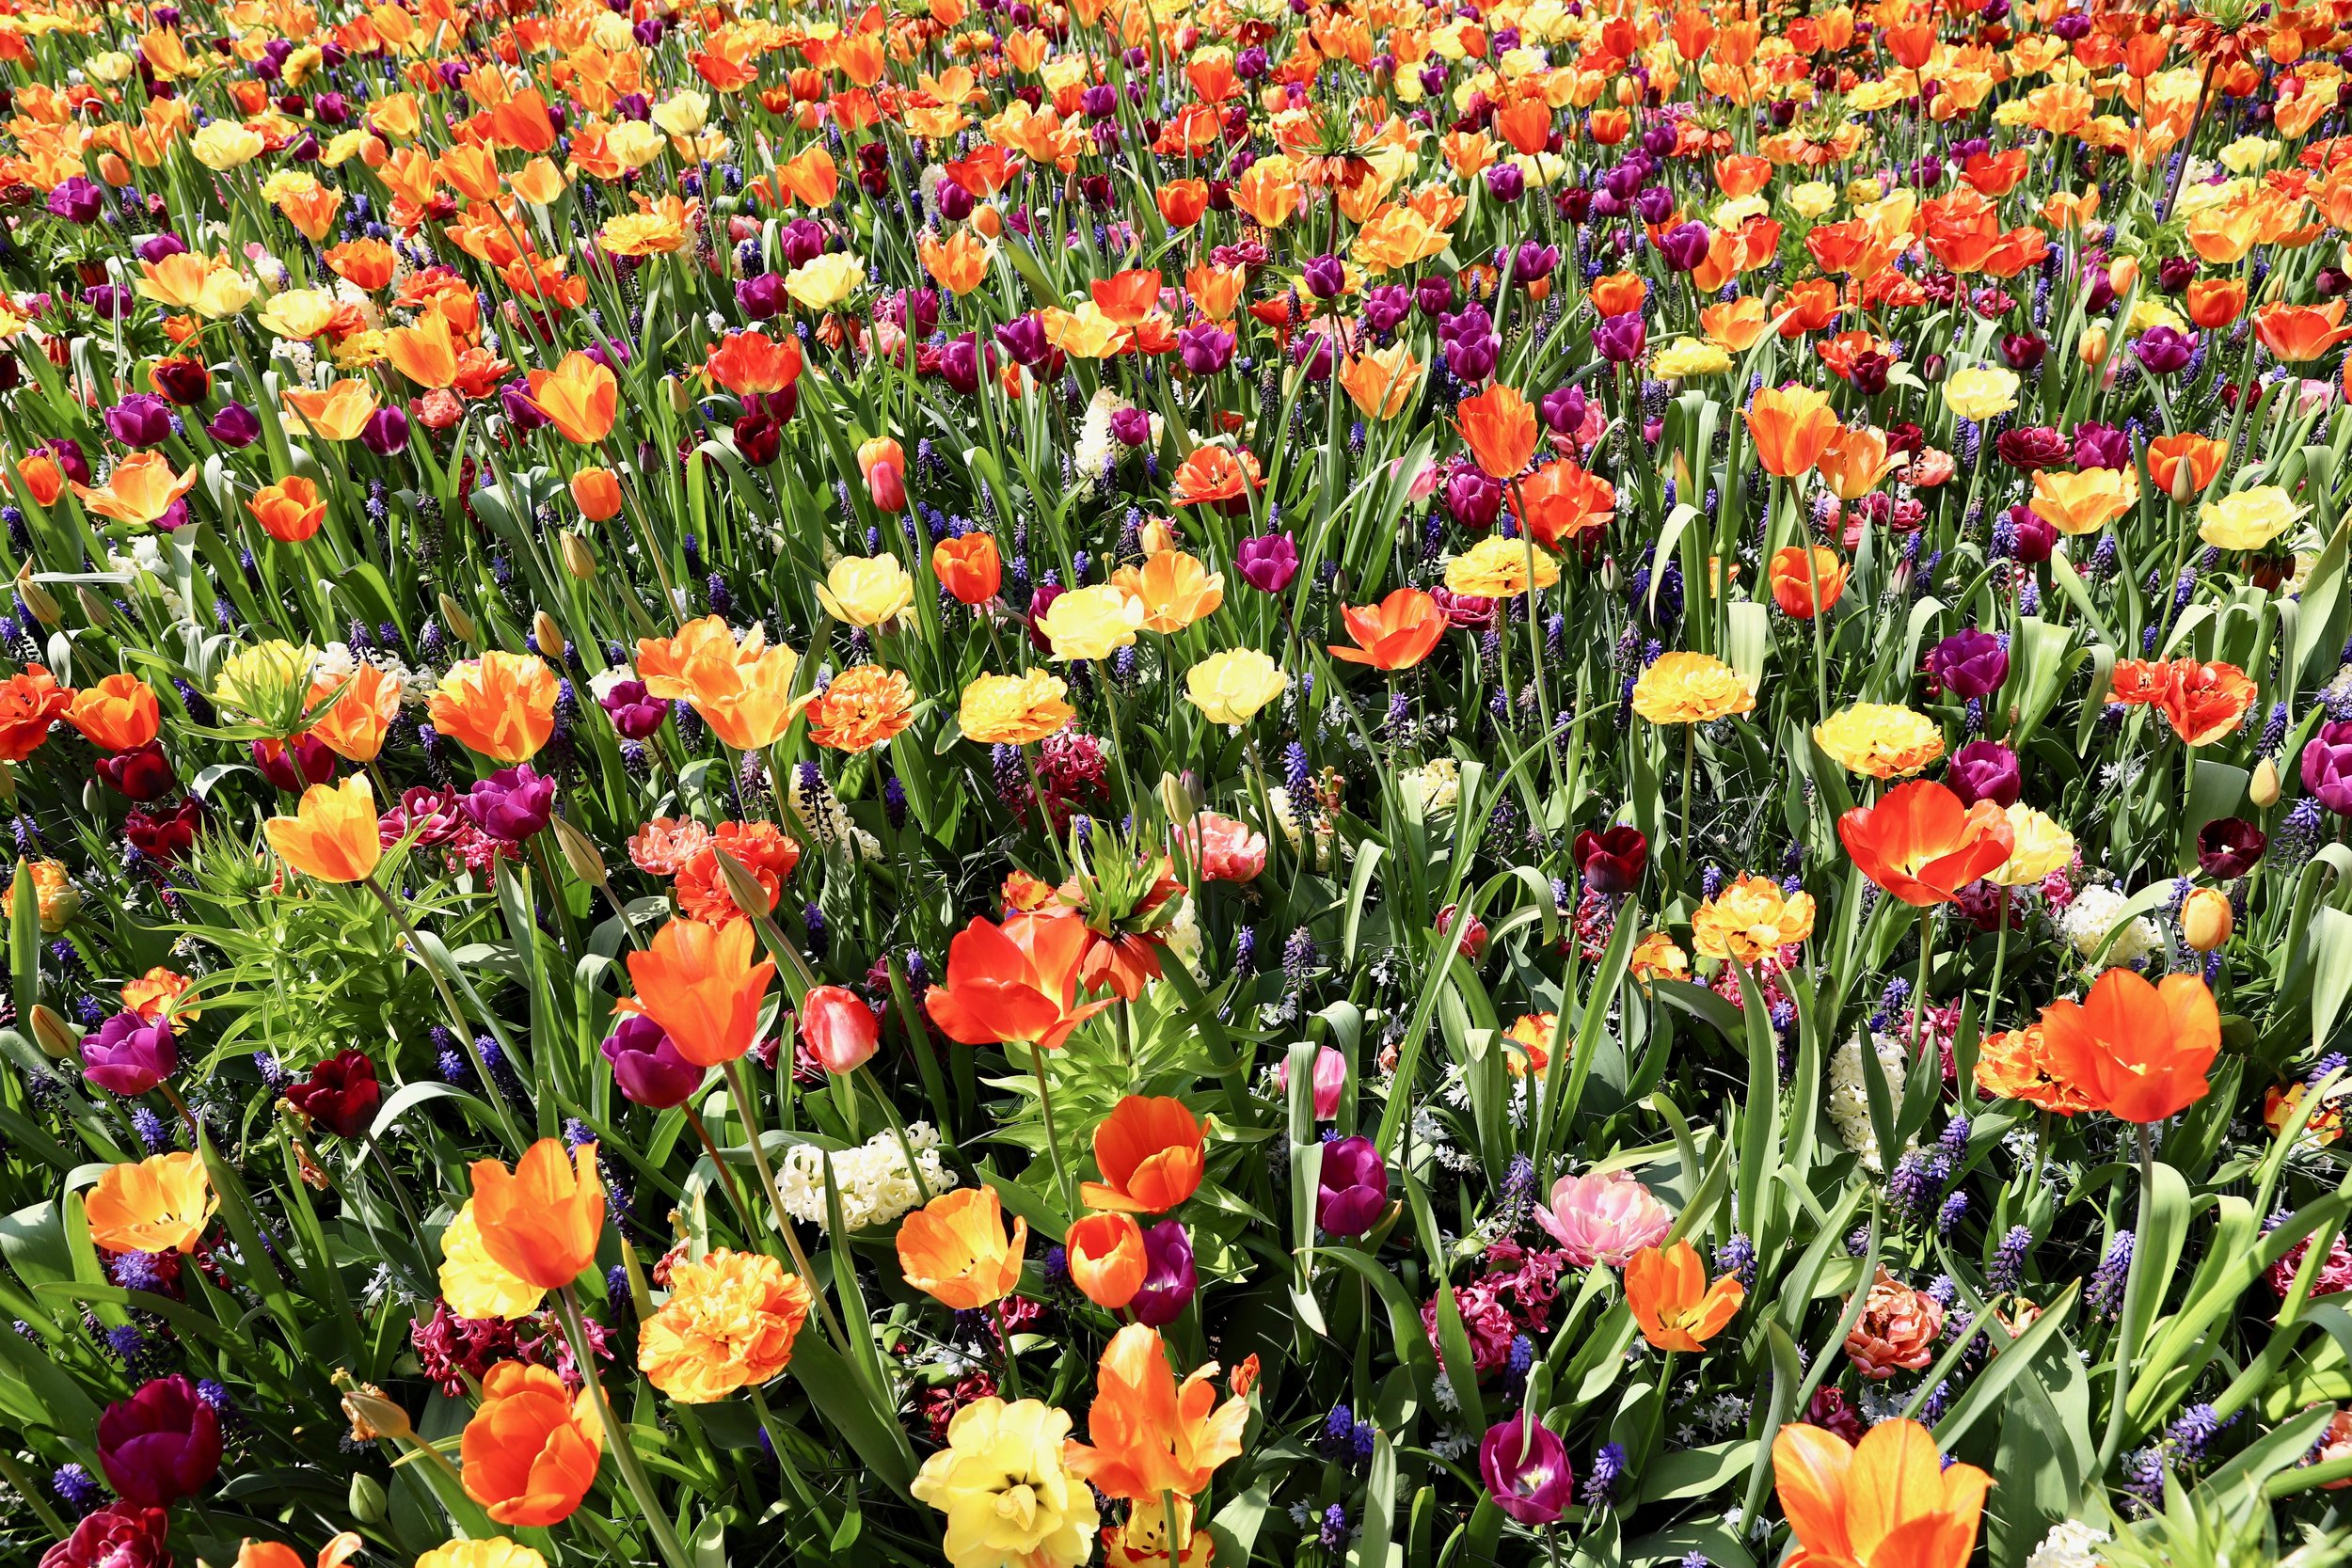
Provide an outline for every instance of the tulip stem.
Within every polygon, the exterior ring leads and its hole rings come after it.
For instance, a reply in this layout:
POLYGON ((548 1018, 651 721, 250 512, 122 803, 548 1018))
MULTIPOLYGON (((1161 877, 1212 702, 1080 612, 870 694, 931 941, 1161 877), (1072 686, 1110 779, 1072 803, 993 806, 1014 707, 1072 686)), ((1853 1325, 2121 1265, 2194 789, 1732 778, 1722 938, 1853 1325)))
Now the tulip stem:
POLYGON ((198 1142, 196 1122, 188 1104, 167 1078, 158 1082, 156 1086, 181 1117, 188 1134, 191 1148, 198 1142))
POLYGON ((1695 723, 1686 723, 1682 726, 1684 735, 1680 800, 1681 815, 1681 828, 1679 850, 1683 873, 1687 876, 1690 864, 1692 806, 1692 798, 1695 738, 1695 723))
POLYGON ((850 1354, 850 1343, 842 1324, 835 1314, 793 1228, 793 1222, 786 1210, 760 1139, 759 1128, 751 1095, 739 1069, 739 1058, 726 1062, 723 1069, 744 1125, 747 1148, 776 1223, 796 1269, 809 1290, 815 1307, 833 1339, 846 1358, 850 1354))
POLYGON ((2137 1216, 2131 1259, 2127 1271, 2117 1345, 2111 1401, 2106 1431, 2099 1451, 2098 1473, 2103 1477, 2115 1461, 2123 1442, 2134 1357, 2139 1348, 2135 1343, 2135 1323, 2144 1282, 2147 1248, 2144 1244, 2151 1216, 2154 1162, 2153 1125, 2141 1122, 2137 1128, 2139 1172, 2137 1216))
POLYGON ((1006 1384, 1013 1400, 1017 1402, 1024 1398, 1023 1386, 1003 1299, 1000 1295, 992 1305, 1003 1352, 1006 1384))
POLYGON ((559 1313, 600 1423, 606 1445, 652 1534, 658 1551, 670 1568, 689 1568, 689 1559, 643 1467, 628 1431, 621 1427, 610 1404, 597 1371, 593 1347, 588 1340, 572 1286, 566 1284, 555 1291, 559 1313))
POLYGON ((690 1103, 679 1107, 712 1162, 720 1183, 744 1229, 746 1245, 755 1247, 759 1243, 754 1216, 732 1174, 699 1116, 690 1103))
POLYGON ((1044 1066, 1045 1054, 1043 1045, 1033 1041, 1031 1045, 1032 1062, 1040 1095, 1041 1116, 1048 1151, 1061 1195, 1066 1214, 1076 1214, 1074 1194, 1059 1146, 1051 1101, 1047 1074, 1044 1066))

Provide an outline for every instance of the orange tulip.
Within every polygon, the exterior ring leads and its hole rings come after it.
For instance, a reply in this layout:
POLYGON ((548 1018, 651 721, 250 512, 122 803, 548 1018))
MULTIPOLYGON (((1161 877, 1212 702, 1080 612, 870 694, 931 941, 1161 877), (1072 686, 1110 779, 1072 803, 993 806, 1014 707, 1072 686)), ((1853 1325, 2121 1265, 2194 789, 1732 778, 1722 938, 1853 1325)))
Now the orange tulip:
POLYGON ((1858 868, 1877 886, 1917 909, 1954 901, 1960 889, 1999 868, 2015 849, 2014 830, 1999 805, 1987 800, 1964 807, 1957 794, 1939 782, 1917 780, 1894 787, 1874 805, 1851 809, 1838 819, 1838 835, 1858 868))
MULTIPOLYGON (((175 474, 167 459, 152 451, 137 451, 116 464, 103 486, 94 487, 72 483, 71 488, 88 511, 114 521, 149 526, 164 516, 194 486, 198 475, 195 467, 175 474)), ((29 487, 35 483, 31 476, 26 476, 29 487)))
POLYGON ((17 461, 17 473, 28 495, 38 505, 45 507, 54 503, 66 487, 66 482, 61 468, 45 451, 36 451, 17 461))
POLYGON ((1448 619, 1432 595, 1419 589, 1402 588, 1392 591, 1377 606, 1342 606, 1342 623, 1358 646, 1327 645, 1331 656, 1343 661, 1369 665, 1389 673, 1413 668, 1429 656, 1448 628, 1448 619))
POLYGON ((1821 546, 1788 546, 1774 552, 1770 562, 1768 575, 1774 602, 1792 618, 1808 620, 1836 605, 1848 583, 1849 570, 1834 550, 1821 546))
POLYGON ((135 674, 121 673, 106 676, 94 687, 75 689, 63 718, 94 745, 114 753, 139 749, 156 738, 160 724, 159 704, 153 691, 135 674))
POLYGON ((72 689, 59 686, 45 666, 34 662, 20 673, 0 682, 0 762, 20 763, 44 744, 53 724, 65 716, 75 696, 72 689))
POLYGON ((2185 292, 2185 305, 2188 317, 2196 325, 2208 330, 2223 328, 2234 323, 2245 309, 2248 292, 2245 283, 2233 278, 2223 280, 2201 280, 2191 282, 2185 292))
POLYGON ((774 341, 756 329, 731 333, 709 349, 703 371, 713 381, 740 397, 779 392, 795 386, 803 367, 802 353, 798 339, 788 334, 774 341))
POLYGON ((1026 1219, 1015 1216, 1009 1241, 1005 1232, 1000 1200, 994 1188, 984 1184, 945 1193, 905 1217, 897 1237, 898 1253, 905 1281, 954 1310, 973 1310, 991 1305, 1012 1291, 1019 1283, 1027 1236, 1026 1219))
POLYGON ((504 767, 528 761, 545 746, 552 732, 559 682, 551 670, 537 657, 493 650, 478 659, 462 661, 450 670, 428 700, 429 717, 439 734, 504 767))
POLYGON ((2337 299, 2321 308, 2274 303, 2256 313, 2255 325, 2258 338, 2281 362, 2296 363, 2318 358, 2337 344, 2352 338, 2352 326, 2341 325, 2346 306, 2344 299, 2337 299))
POLYGON ((719 927, 676 918, 658 931, 647 951, 628 955, 628 967, 640 1008, 669 1034, 681 1057, 699 1067, 718 1066, 740 1057, 756 1041, 762 1000, 776 969, 772 961, 751 962, 757 937, 750 922, 737 919, 719 927))
POLYGON ((1093 1149, 1104 1181, 1081 1183, 1080 1199, 1093 1209, 1140 1214, 1163 1213, 1177 1208, 1199 1189, 1204 1170, 1204 1129, 1180 1099, 1126 1095, 1094 1131, 1093 1149))
POLYGON ((2204 980, 2193 974, 2170 974, 2154 986, 2132 971, 2110 968, 2101 974, 2083 1001, 2056 1000, 2042 1011, 2042 1055, 2056 1076, 2079 1090, 2093 1107, 2139 1124, 2166 1119, 2202 1099, 2209 1089, 2205 1075, 2219 1048, 2219 1013, 2204 980))
POLYGON ((1199 179, 1184 179, 1170 182, 1161 186, 1156 194, 1156 201, 1164 221, 1172 229, 1188 229, 1198 223, 1205 212, 1209 194, 1206 182, 1199 179))
POLYGON ((314 683, 309 700, 316 714, 307 730, 343 760, 364 765, 376 759, 392 721, 397 718, 403 693, 399 681, 375 665, 361 663, 341 686, 322 681, 314 683), (326 703, 339 689, 342 693, 330 704, 326 703))
POLYGON ((1945 1464, 1927 1427, 1899 1418, 1879 1424, 1854 1444, 1821 1427, 1795 1421, 1781 1427, 1772 1449, 1777 1494, 1800 1548, 1788 1560, 1811 1568, 1963 1568, 1972 1554, 1990 1478, 1983 1470, 1964 1463, 1945 1464))
POLYGON ((581 353, 567 354, 554 372, 533 371, 529 377, 531 398, 565 439, 585 446, 601 441, 610 432, 617 416, 618 384, 612 369, 581 353))
POLYGON ((1483 470, 1497 480, 1510 480, 1526 467, 1538 442, 1539 427, 1535 410, 1516 389, 1499 383, 1478 396, 1461 402, 1457 410, 1460 431, 1483 470))
POLYGON ((1638 274, 1621 272, 1603 276, 1594 280, 1589 293, 1597 312, 1605 317, 1635 313, 1642 309, 1646 296, 1646 283, 1638 274))
POLYGON ((623 493, 617 477, 610 468, 592 467, 574 473, 567 486, 576 506, 586 520, 593 522, 606 521, 618 514, 623 504, 623 493))
POLYGON ((1217 1467, 1239 1455, 1249 1413, 1248 1400, 1237 1395, 1218 1403, 1216 1363, 1198 1368, 1179 1385, 1168 1362, 1167 1349, 1155 1328, 1136 1323, 1121 1329, 1105 1348, 1099 1364, 1097 1392, 1088 1416, 1089 1443, 1068 1442, 1063 1457, 1071 1471, 1110 1497, 1138 1501, 1157 1500, 1167 1494, 1188 1498, 1204 1491, 1217 1467))
POLYGON ((2150 478, 2157 489, 2176 499, 2203 492, 2220 471, 2229 451, 2228 443, 2190 432, 2156 437, 2147 448, 2150 478))
POLYGON ((413 326, 390 328, 385 335, 385 355, 395 370, 411 381, 428 388, 450 388, 458 378, 459 348, 450 320, 438 310, 427 310, 413 326))
POLYGON ((650 695, 665 702, 684 698, 724 744, 738 751, 759 750, 779 739, 809 699, 790 692, 799 661, 790 647, 767 645, 762 628, 755 625, 739 640, 723 619, 713 614, 688 624, 674 638, 639 641, 637 669, 650 695))
POLYGON ((268 536, 282 543, 296 544, 309 540, 317 533, 326 514, 326 506, 312 480, 295 475, 261 489, 246 502, 247 508, 268 536))
POLYGON ((1102 1212, 1086 1215, 1070 1227, 1065 1238, 1066 1263, 1072 1279, 1094 1304, 1113 1311, 1127 1306, 1140 1289, 1147 1271, 1147 1259, 1141 1229, 1133 1215, 1118 1212, 1102 1212))
POLYGON ((1000 553, 992 533, 975 531, 959 538, 940 541, 933 548, 931 562, 935 576, 957 601, 969 607, 983 604, 996 596, 1002 585, 1002 566, 1000 553))
POLYGON ((467 1494, 485 1506, 494 1523, 521 1528, 548 1527, 574 1513, 595 1481, 601 1461, 601 1428, 587 1388, 575 1399, 554 1370, 519 1360, 505 1360, 492 1368, 484 1382, 482 1402, 461 1436, 462 1479, 467 1494))
POLYGON ((1703 1352, 1706 1341, 1718 1334, 1740 1307, 1746 1291, 1737 1276, 1726 1275, 1708 1285, 1697 1251, 1686 1240, 1663 1251, 1654 1245, 1643 1248, 1626 1266, 1624 1283, 1629 1308, 1648 1342, 1661 1350, 1703 1352))
MULTIPOLYGON (((242 1542, 231 1568, 312 1568, 294 1548, 277 1543, 260 1542, 247 1538, 242 1542)), ((316 1556, 314 1568, 341 1568, 365 1549, 365 1539, 354 1531, 343 1531, 331 1538, 316 1556)))
POLYGON ((1000 927, 977 916, 951 941, 946 985, 930 987, 924 1001, 929 1017, 952 1038, 968 1046, 1025 1041, 1045 1049, 1058 1048, 1079 1022, 1109 1005, 1108 1000, 1078 1004, 1080 969, 1094 938, 1075 911, 1064 909, 1047 912, 1013 914, 1000 927))
POLYGON ((111 1253, 175 1251, 191 1254, 218 1204, 202 1160, 193 1152, 177 1151, 109 1166, 85 1199, 85 1211, 93 1244, 111 1253))
POLYGON ((321 784, 308 787, 298 802, 296 816, 273 817, 263 827, 272 849, 295 871, 324 881, 345 884, 360 881, 372 873, 381 857, 377 811, 366 775, 357 773, 339 785, 321 784))
POLYGON ((1568 459, 1545 464, 1514 488, 1515 512, 1523 511, 1529 535, 1546 548, 1556 548, 1562 539, 1573 539, 1606 529, 1614 516, 1616 492, 1610 483, 1568 459))
POLYGON ((354 378, 336 382, 323 390, 294 388, 283 392, 281 400, 287 411, 287 429, 296 434, 309 434, 332 442, 346 442, 358 437, 379 404, 375 394, 369 383, 354 378))
POLYGON ((2201 663, 2192 659, 2172 660, 2169 678, 2156 705, 2177 736, 2190 748, 2208 744, 2235 731, 2259 692, 2255 683, 2242 669, 2229 663, 2201 663))
POLYGON ((1839 500, 1852 501, 1871 493, 1884 478, 1901 464, 1901 458, 1890 452, 1885 432, 1873 426, 1836 429, 1816 460, 1821 477, 1839 500))
POLYGON ((1758 461, 1769 473, 1785 478, 1800 477, 1812 469, 1841 427, 1825 393, 1811 388, 1765 388, 1756 392, 1744 415, 1758 461))
POLYGON ((596 1164, 596 1144, 590 1141, 568 1152, 560 1140, 547 1137, 531 1146, 511 1173, 496 1157, 476 1161, 470 1166, 475 1220, 485 1250, 495 1263, 516 1278, 545 1291, 569 1286, 594 1261, 605 1216, 605 1198, 596 1164))

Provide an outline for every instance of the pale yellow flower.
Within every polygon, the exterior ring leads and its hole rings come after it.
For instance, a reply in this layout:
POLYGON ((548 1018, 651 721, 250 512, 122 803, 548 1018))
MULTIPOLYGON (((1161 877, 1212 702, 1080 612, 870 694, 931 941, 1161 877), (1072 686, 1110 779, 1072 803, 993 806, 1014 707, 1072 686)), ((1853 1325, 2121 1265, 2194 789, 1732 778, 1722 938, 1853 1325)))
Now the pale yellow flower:
POLYGON ((2039 811, 2019 802, 2010 804, 2005 812, 2013 833, 2013 847, 2009 860, 1985 878, 1998 886, 2016 887, 2036 883, 2072 863, 2076 848, 2074 838, 2061 824, 2039 811))
POLYGON ((834 618, 854 626, 872 627, 899 615, 913 606, 914 581, 897 557, 885 555, 873 557, 845 557, 834 563, 825 583, 817 587, 817 595, 826 611, 834 618))
POLYGON ((488 1256, 476 1223, 473 1199, 469 1199, 440 1238, 443 1259, 438 1271, 439 1289, 452 1312, 464 1319, 514 1321, 538 1309, 546 1291, 512 1275, 488 1256))
POLYGON ((1252 648, 1223 651, 1193 665, 1186 673, 1186 698, 1214 722, 1233 725, 1246 724, 1263 706, 1282 695, 1289 686, 1289 677, 1270 657, 1252 648))
POLYGON ((1144 603, 1113 586, 1102 585, 1073 590, 1055 598, 1039 624, 1057 659, 1102 659, 1117 649, 1131 645, 1147 614, 1144 603))

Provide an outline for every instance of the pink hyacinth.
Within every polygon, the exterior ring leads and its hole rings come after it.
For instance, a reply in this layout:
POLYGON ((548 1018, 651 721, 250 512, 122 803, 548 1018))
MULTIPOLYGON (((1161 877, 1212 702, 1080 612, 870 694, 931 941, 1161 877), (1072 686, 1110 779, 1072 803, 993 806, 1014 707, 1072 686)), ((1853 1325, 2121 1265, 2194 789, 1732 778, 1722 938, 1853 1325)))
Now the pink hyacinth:
POLYGON ((1598 1262, 1620 1269, 1644 1248, 1661 1243, 1672 1226, 1673 1215, 1630 1172, 1616 1171, 1604 1174, 1563 1177, 1553 1186, 1549 1206, 1537 1205, 1535 1219, 1581 1268, 1598 1262))

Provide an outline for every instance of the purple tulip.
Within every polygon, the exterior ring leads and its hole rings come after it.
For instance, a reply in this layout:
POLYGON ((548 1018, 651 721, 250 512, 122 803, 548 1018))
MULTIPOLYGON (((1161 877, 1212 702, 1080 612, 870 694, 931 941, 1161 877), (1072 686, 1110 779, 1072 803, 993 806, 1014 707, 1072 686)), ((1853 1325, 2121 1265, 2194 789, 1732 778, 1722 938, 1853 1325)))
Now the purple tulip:
POLYGON ((2352 816, 2352 722, 2325 722, 2304 750, 2301 759, 2301 779, 2307 790, 2333 814, 2352 816))
POLYGON ((1943 640, 1926 655, 1925 664, 1929 675, 1946 690, 1963 700, 1982 700, 2000 688, 2010 671, 2010 656, 2000 637, 1974 627, 1962 630, 1943 640))
POLYGON ((127 1009, 115 1015, 81 1039, 81 1052, 87 1079, 108 1092, 126 1098, 149 1092, 177 1069, 176 1037, 167 1021, 158 1019, 151 1023, 127 1009))
POLYGON ((1123 405, 1113 412, 1110 421, 1110 430, 1113 436, 1120 445, 1131 448, 1144 446, 1152 440, 1152 418, 1144 409, 1123 405))
POLYGON ((1031 367, 1044 360, 1051 350, 1041 320, 1032 312, 996 328, 995 335, 998 343, 1017 365, 1031 367))
POLYGON ((527 436, 551 423, 548 417, 533 400, 527 382, 516 381, 501 386, 499 393, 501 409, 508 422, 517 436, 527 436))
POLYGON ((2224 880, 2245 876, 2263 856, 2269 840, 2255 824, 2240 817, 2225 817, 2208 823, 2199 832, 2196 853, 2200 868, 2207 875, 2224 880))
POLYGON ((487 836, 511 844, 521 844, 546 828, 551 816, 556 782, 525 764, 499 770, 473 784, 459 802, 467 816, 487 836))
POLYGON ((186 1376, 177 1374, 148 1382, 128 1400, 108 1405, 99 1418, 96 1433, 100 1461, 107 1480, 123 1500, 142 1507, 166 1507, 206 1487, 216 1475, 222 1448, 217 1416, 186 1376))
POLYGON ((1481 1442, 1479 1455, 1480 1474, 1499 1508, 1516 1521, 1531 1527, 1556 1525, 1573 1500, 1574 1473, 1563 1440, 1523 1411, 1490 1428, 1481 1442))
POLYGON ((1446 508, 1454 522, 1466 528, 1483 530, 1492 527, 1500 514, 1502 499, 1502 487, 1497 482, 1474 467, 1456 470, 1445 483, 1446 508))
POLYGON ((1237 344, 1234 334, 1210 323, 1182 329, 1177 334, 1178 352, 1186 371, 1195 375, 1209 375, 1223 370, 1232 357, 1237 344))
POLYGON ((1299 556, 1295 543, 1288 533, 1273 533, 1242 539, 1236 550, 1237 568, 1242 578, 1254 588, 1268 594, 1281 593, 1295 579, 1299 566, 1299 556))
POLYGON ((1579 429, 1584 421, 1588 404, 1587 394, 1581 387, 1562 387, 1543 396, 1539 402, 1539 412, 1546 425, 1555 434, 1567 435, 1579 429))
POLYGON ((1644 223, 1653 225, 1664 222, 1675 212, 1675 198, 1673 191, 1664 185, 1653 185, 1643 190, 1633 198, 1632 209, 1644 223))
POLYGON ((1645 320, 1639 312, 1629 312, 1605 319, 1593 329, 1591 336, 1596 352, 1604 359, 1617 363, 1631 363, 1640 359, 1645 350, 1646 337, 1645 320))
POLYGON ((2133 467, 2132 444, 2127 433, 2114 426, 2097 421, 2085 421, 2075 427, 2074 435, 2075 466, 2079 468, 2124 469, 2133 467))
POLYGON ((1708 257, 1711 236, 1704 224, 1693 221, 1679 225, 1661 235, 1658 242, 1659 250, 1676 272, 1692 272, 1708 257))
POLYGON ((68 178, 49 193, 45 206, 51 214, 77 225, 86 226, 95 221, 103 210, 104 198, 103 189, 86 177, 75 175, 68 178))
POLYGON ((739 307, 749 321, 771 320, 784 310, 787 298, 782 275, 764 273, 755 277, 739 280, 734 287, 739 307))
POLYGON ((173 358, 155 361, 150 368, 150 377, 160 394, 173 404, 183 407, 192 406, 204 399, 211 390, 211 374, 199 360, 173 358))
POLYGON ((803 217, 794 219, 780 231, 779 244, 783 258, 787 267, 799 267, 825 253, 827 238, 823 228, 812 219, 803 217))
POLYGON ((944 344, 940 357, 940 374, 958 394, 967 396, 974 394, 978 389, 983 366, 977 333, 967 332, 944 344))
POLYGON ((1508 258, 1513 280, 1523 286, 1547 278, 1558 268, 1560 257, 1558 247, 1526 240, 1508 258))
POLYGON ((1450 308, 1454 297, 1454 284, 1452 277, 1430 274, 1422 277, 1414 286, 1415 304, 1423 315, 1434 318, 1450 308))
POLYGON ((2166 377, 2187 366, 2195 352, 2195 341, 2191 337, 2172 327, 2159 325, 2143 332, 2133 343, 2134 352, 2150 374, 2166 377))
POLYGON ((166 231, 147 237, 138 243, 135 251, 141 260, 151 263, 159 263, 172 255, 186 253, 190 248, 184 240, 173 232, 166 231))
POLYGON ((1522 198, 1525 189, 1525 172, 1516 164, 1501 163, 1485 169, 1484 177, 1488 193, 1497 200, 1503 203, 1514 203, 1522 198))
POLYGON ((151 393, 134 393, 105 411, 104 420, 110 434, 122 444, 135 448, 151 447, 160 444, 173 434, 173 409, 169 401, 151 393))
POLYGON ((1384 1163, 1370 1139, 1359 1135, 1337 1139, 1323 1145, 1316 1209, 1316 1225, 1334 1238, 1352 1238, 1369 1232, 1387 1207, 1389 1180, 1384 1163))
POLYGON ((1367 292, 1362 316, 1366 330, 1376 335, 1393 332, 1400 327, 1412 312, 1412 291, 1401 284, 1375 286, 1367 292))
POLYGON ((644 681, 628 680, 615 683, 598 700, 622 737, 633 740, 644 740, 657 732, 667 718, 670 710, 667 702, 650 698, 644 681))
POLYGON ((1309 259, 1302 269, 1302 284, 1308 293, 1317 299, 1333 298, 1343 293, 1346 287, 1344 263, 1337 255, 1324 254, 1309 259))
POLYGON ((705 1069, 685 1060, 661 1026, 641 1014, 624 1015, 600 1048, 613 1073, 616 1085, 628 1100, 651 1109, 663 1110, 684 1103, 702 1081, 705 1069))
POLYGON ((1146 1269, 1145 1280, 1129 1305, 1136 1320, 1156 1329, 1174 1322, 1192 1301, 1199 1286, 1193 1246, 1181 1221, 1168 1220, 1143 1230, 1146 1269))
POLYGON ((130 290, 119 284, 106 283, 87 287, 81 295, 84 303, 100 320, 119 321, 130 319, 135 308, 135 297, 130 290))
POLYGON ((2004 809, 2017 802, 2022 793, 2022 776, 2017 754, 2004 743, 1979 739, 1963 746, 1952 755, 1947 772, 1945 784, 1968 806, 1988 800, 2004 809))
POLYGON ((245 449, 260 438, 262 432, 258 419, 251 410, 239 402, 231 401, 223 405, 205 428, 212 438, 222 445, 235 449, 245 449))
POLYGON ((410 428, 407 413, 396 405, 387 405, 374 411, 362 425, 359 440, 370 451, 380 457, 392 457, 404 452, 409 443, 410 428))

